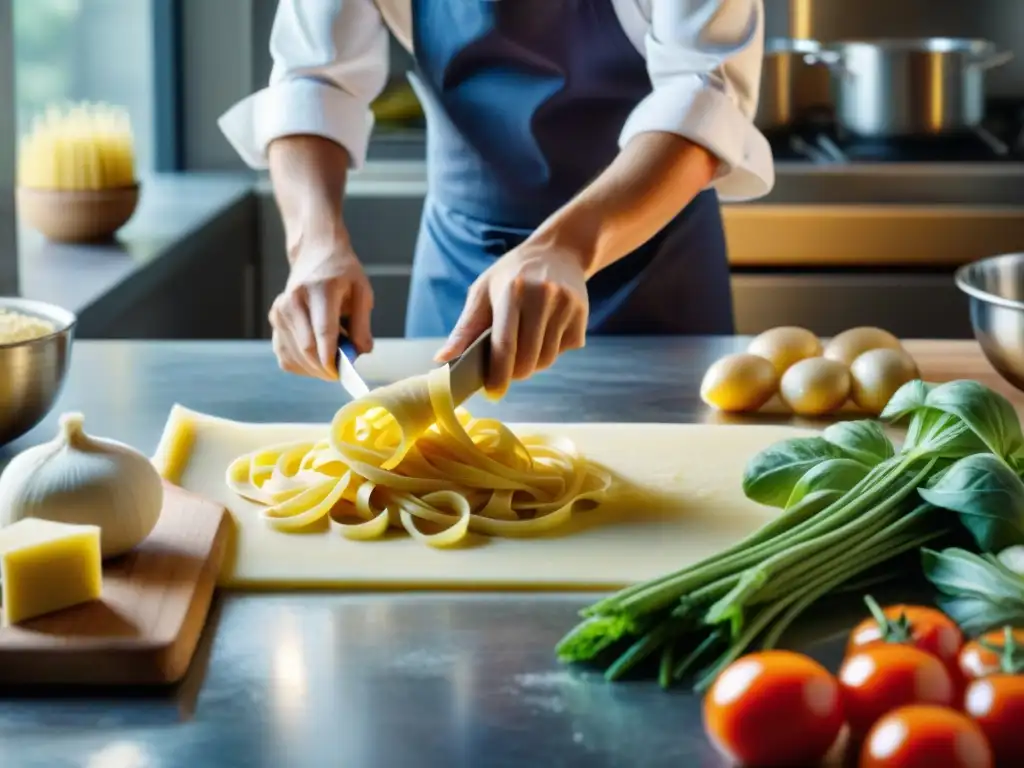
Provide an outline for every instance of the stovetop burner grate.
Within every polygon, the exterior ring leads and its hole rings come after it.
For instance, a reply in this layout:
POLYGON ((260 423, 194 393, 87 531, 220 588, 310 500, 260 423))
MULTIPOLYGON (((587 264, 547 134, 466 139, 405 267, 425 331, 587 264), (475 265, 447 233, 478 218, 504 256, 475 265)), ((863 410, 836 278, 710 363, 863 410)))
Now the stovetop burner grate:
POLYGON ((979 163, 1024 162, 1024 109, 1011 112, 994 112, 983 127, 955 135, 878 139, 864 138, 847 134, 826 121, 814 120, 794 130, 773 132, 767 135, 776 160, 818 163, 889 163, 962 162, 979 163))

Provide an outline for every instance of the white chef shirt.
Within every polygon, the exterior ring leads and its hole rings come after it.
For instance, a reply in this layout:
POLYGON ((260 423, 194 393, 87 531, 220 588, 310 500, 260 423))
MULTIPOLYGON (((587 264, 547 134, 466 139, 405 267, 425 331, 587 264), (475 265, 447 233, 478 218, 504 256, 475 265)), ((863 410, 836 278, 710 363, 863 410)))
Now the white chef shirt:
MULTIPOLYGON (((763 51, 764 0, 610 0, 626 35, 645 59, 654 90, 631 112, 620 133, 620 148, 640 133, 655 131, 677 134, 711 151, 720 161, 720 169, 712 184, 724 200, 748 200, 768 194, 775 182, 770 144, 752 123, 758 100, 763 51)), ((356 169, 364 164, 373 123, 370 105, 387 83, 389 63, 388 28, 405 48, 412 51, 412 0, 280 0, 271 35, 270 49, 274 62, 269 86, 235 104, 218 120, 222 131, 247 164, 254 169, 267 168, 267 147, 275 138, 309 133, 331 139, 346 148, 356 169)))

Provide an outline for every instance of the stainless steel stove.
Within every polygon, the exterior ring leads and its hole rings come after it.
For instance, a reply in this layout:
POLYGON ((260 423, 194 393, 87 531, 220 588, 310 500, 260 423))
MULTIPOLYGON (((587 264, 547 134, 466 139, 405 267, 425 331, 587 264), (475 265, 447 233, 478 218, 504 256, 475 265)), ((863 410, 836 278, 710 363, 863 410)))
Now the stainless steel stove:
POLYGON ((768 135, 776 161, 776 186, 767 199, 724 207, 733 268, 733 291, 738 331, 753 334, 775 325, 802 325, 826 336, 854 325, 881 325, 904 337, 969 338, 972 334, 966 300, 954 285, 952 273, 959 264, 996 253, 1024 251, 1024 103, 991 104, 985 122, 977 130, 957 135, 908 139, 869 140, 842 133, 825 114, 796 128, 768 135))
POLYGON ((767 135, 777 162, 807 162, 815 164, 882 163, 975 163, 1024 162, 1024 107, 1018 103, 991 106, 985 122, 973 131, 949 135, 883 139, 858 137, 844 132, 833 124, 828 114, 821 114, 791 129, 774 132, 767 135))

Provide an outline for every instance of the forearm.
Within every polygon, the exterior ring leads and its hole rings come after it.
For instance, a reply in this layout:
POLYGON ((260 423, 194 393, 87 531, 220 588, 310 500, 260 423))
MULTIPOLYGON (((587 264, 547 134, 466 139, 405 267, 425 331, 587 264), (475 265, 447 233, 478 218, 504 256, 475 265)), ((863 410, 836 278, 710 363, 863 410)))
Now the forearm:
POLYGON ((268 150, 269 171, 276 201, 283 220, 287 242, 288 259, 292 260, 300 245, 321 242, 332 248, 339 238, 347 239, 348 235, 343 223, 342 210, 349 158, 348 152, 337 143, 317 136, 296 135, 281 138, 272 142, 268 150))
POLYGON ((536 242, 578 252, 588 277, 632 252, 668 224, 715 176, 718 160, 705 149, 677 135, 661 132, 639 134, 630 141, 604 172, 539 227, 531 238, 536 242))

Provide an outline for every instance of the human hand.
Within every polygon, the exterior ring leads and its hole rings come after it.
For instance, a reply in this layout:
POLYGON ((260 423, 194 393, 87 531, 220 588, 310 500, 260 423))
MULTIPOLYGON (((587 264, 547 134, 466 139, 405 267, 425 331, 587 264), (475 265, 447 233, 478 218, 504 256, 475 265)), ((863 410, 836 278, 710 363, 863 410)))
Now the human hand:
POLYGON ((273 349, 281 368, 286 371, 328 380, 337 380, 336 360, 341 317, 349 317, 349 335, 358 353, 370 352, 373 346, 370 318, 373 302, 372 288, 355 253, 345 238, 333 238, 325 243, 304 245, 297 248, 285 289, 274 301, 269 314, 269 319, 273 329, 273 349))
POLYGON ((462 313, 447 341, 435 358, 438 362, 446 362, 460 355, 488 328, 492 328, 491 353, 486 390, 493 397, 501 397, 512 379, 523 379, 550 366, 563 351, 584 346, 589 307, 585 271, 578 253, 564 247, 527 241, 500 258, 472 284, 462 313))

